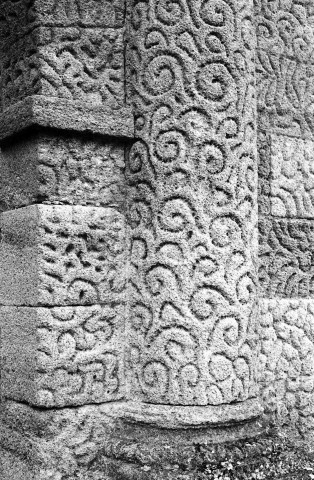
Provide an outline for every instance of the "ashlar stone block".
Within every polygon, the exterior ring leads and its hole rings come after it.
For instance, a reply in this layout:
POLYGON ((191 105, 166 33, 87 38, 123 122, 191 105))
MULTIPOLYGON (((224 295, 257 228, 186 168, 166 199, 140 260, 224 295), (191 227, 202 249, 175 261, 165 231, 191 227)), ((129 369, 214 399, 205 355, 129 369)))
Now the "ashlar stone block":
POLYGON ((314 425, 314 304, 313 299, 263 299, 261 303, 261 352, 259 366, 259 382, 261 389, 261 393, 266 414, 274 415, 279 425, 296 429, 302 435, 310 433, 314 425))
POLYGON ((273 135, 271 142, 271 212, 274 216, 281 217, 310 218, 314 218, 314 142, 310 140, 273 135))
POLYGON ((261 218, 259 221, 259 280, 262 297, 273 298, 277 297, 282 298, 305 298, 313 296, 314 288, 314 221, 305 219, 267 218, 261 218))
POLYGON ((58 135, 46 133, 29 135, 19 141, 3 146, 0 156, 0 210, 9 210, 35 203, 62 204, 72 204, 102 206, 114 205, 121 207, 124 202, 125 195, 124 164, 124 145, 115 141, 92 137, 82 137, 67 135, 58 135))
POLYGON ((0 27, 0 40, 4 40, 8 37, 12 39, 20 37, 30 30, 39 25, 70 26, 77 23, 85 27, 122 27, 124 20, 124 16, 125 0, 2 0, 1 4, 0 27))
POLYGON ((72 305, 91 305, 117 301, 125 298, 127 287, 127 253, 126 230, 123 215, 113 208, 105 208, 35 205, 16 210, 5 212, 0 217, 1 238, 0 245, 1 268, 0 275, 0 304, 5 305, 45 306, 72 305))
POLYGON ((2 109, 6 108, 30 95, 42 95, 78 101, 84 101, 96 106, 105 105, 115 110, 122 107, 125 99, 124 86, 124 61, 123 30, 114 28, 84 28, 75 25, 71 27, 38 27, 25 36, 14 43, 0 46, 1 97, 2 109))
POLYGON ((25 307, 0 307, 0 330, 1 334, 0 363, 2 396, 11 399, 42 407, 58 407, 91 403, 98 403, 121 399, 124 394, 123 361, 123 344, 125 313, 126 308, 123 303, 113 303, 109 305, 96 305, 85 307, 67 307, 47 308, 25 307))
POLYGON ((313 138, 313 132, 314 120, 312 107, 313 101, 313 77, 314 73, 313 64, 313 39, 314 35, 313 20, 313 6, 311 1, 266 2, 259 0, 254 2, 257 39, 256 61, 258 106, 259 110, 259 121, 269 130, 291 135, 313 138))

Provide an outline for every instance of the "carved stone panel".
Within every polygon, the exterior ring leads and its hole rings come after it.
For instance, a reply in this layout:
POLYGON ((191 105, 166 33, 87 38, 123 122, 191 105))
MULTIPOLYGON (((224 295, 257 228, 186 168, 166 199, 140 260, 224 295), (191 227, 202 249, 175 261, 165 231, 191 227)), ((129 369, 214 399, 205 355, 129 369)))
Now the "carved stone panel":
POLYGON ((128 271, 126 230, 124 216, 115 209, 98 207, 34 205, 1 214, 0 219, 1 236, 0 247, 1 266, 0 275, 0 304, 5 305, 55 306, 62 305, 90 305, 118 301, 126 301, 128 271))
POLYGON ((298 431, 302 434, 308 433, 314 429, 314 304, 313 299, 278 299, 268 300, 264 299, 262 303, 261 316, 261 353, 259 369, 259 380, 261 387, 261 392, 266 413, 275 415, 278 424, 298 431))
POLYGON ((0 25, 0 41, 12 41, 23 36, 28 32, 38 26, 72 26, 75 24, 85 27, 105 27, 118 28, 123 26, 124 22, 125 0, 1 0, 0 25))
POLYGON ((124 303, 114 303, 110 305, 81 307, 32 308, 26 307, 0 307, 0 318, 1 343, 0 352, 0 367, 2 396, 11 399, 42 407, 58 407, 103 402, 121 399, 124 394, 124 373, 123 369, 124 329, 126 310, 124 303))
POLYGON ((34 203, 67 204, 103 206, 113 205, 121 208, 125 201, 124 156, 124 146, 122 142, 92 137, 81 137, 68 134, 59 135, 46 133, 29 136, 21 141, 12 143, 3 147, 0 157, 0 210, 9 210, 34 203))
POLYGON ((314 95, 313 79, 314 73, 314 52, 313 45, 314 33, 313 18, 314 14, 312 2, 295 0, 270 2, 262 0, 255 0, 255 10, 258 44, 256 60, 258 100, 258 106, 260 113, 260 123, 264 128, 291 135, 312 137, 314 129, 313 105, 314 95))
POLYGON ((262 296, 270 298, 279 297, 279 298, 312 297, 314 290, 314 223, 305 219, 302 220, 292 219, 261 218, 259 222, 260 239, 259 254, 259 278, 262 296))
POLYGON ((271 202, 271 214, 278 217, 314 218, 314 145, 313 141, 283 136, 277 136, 273 135, 271 142, 270 162, 271 164, 271 190, 270 194, 271 202))
POLYGON ((84 28, 77 25, 69 27, 38 27, 25 36, 14 43, 0 48, 1 105, 3 109, 28 96, 37 94, 86 102, 96 105, 105 105, 115 110, 123 105, 125 96, 124 87, 124 58, 123 35, 122 29, 84 28))

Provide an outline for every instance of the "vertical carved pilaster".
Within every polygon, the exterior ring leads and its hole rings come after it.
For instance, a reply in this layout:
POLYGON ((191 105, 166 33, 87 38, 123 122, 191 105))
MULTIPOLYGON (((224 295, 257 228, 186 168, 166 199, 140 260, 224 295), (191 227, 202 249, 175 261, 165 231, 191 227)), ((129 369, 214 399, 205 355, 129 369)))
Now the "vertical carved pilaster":
POLYGON ((0 166, 0 270, 1 386, 4 399, 26 402, 30 405, 49 408, 99 403, 125 398, 124 361, 124 333, 127 303, 128 243, 124 211, 125 195, 124 163, 125 141, 133 137, 133 116, 125 104, 124 55, 124 1, 93 0, 86 2, 79 0, 49 1, 16 1, 6 0, 1 3, 0 64, 1 93, 0 138, 1 143, 0 166))

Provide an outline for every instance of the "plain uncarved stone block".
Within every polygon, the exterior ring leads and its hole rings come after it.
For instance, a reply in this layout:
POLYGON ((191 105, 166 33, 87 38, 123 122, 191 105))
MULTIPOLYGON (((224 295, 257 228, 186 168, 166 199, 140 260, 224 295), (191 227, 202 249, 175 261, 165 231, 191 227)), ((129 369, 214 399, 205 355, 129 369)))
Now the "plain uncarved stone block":
POLYGON ((41 308, 31 307, 0 307, 0 368, 2 396, 42 407, 62 407, 68 405, 80 405, 88 403, 98 403, 121 399, 124 394, 123 362, 124 348, 124 327, 126 306, 122 303, 104 306, 41 308))
POLYGON ((25 130, 32 129, 45 128, 92 134, 99 134, 104 136, 133 139, 134 135, 134 123, 133 116, 129 108, 122 107, 121 109, 114 111, 102 106, 95 105, 91 102, 89 103, 55 97, 47 97, 39 95, 34 95, 20 101, 4 110, 0 117, 0 141, 5 140, 25 130))
POLYGON ((0 207, 2 211, 9 210, 35 203, 92 205, 102 206, 115 205, 121 208, 125 198, 124 159, 125 149, 122 142, 88 136, 81 138, 77 135, 64 135, 46 132, 42 134, 36 134, 25 136, 5 146, 0 154, 0 207))
POLYGON ((1 268, 0 273, 0 304, 5 305, 45 306, 72 305, 89 305, 125 300, 128 273, 126 229, 124 216, 113 208, 34 205, 29 207, 3 213, 0 217, 1 240, 0 247, 1 268))

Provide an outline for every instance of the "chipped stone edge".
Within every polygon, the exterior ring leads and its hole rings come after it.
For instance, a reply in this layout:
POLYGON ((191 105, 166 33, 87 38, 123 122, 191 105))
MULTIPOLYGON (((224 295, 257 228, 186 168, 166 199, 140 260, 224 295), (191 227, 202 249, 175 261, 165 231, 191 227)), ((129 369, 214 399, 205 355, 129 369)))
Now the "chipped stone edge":
POLYGON ((26 98, 4 110, 0 116, 0 143, 26 129, 34 127, 50 128, 61 130, 90 133, 113 137, 128 139, 134 139, 134 119, 131 108, 123 107, 117 110, 111 110, 104 106, 95 106, 79 101, 75 101, 54 97, 47 97, 39 95, 35 95, 26 98))

